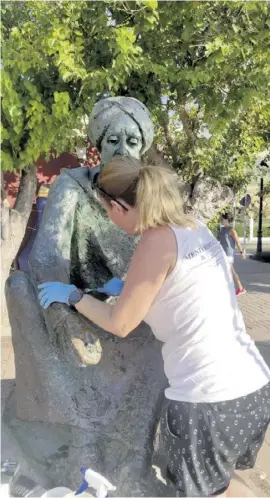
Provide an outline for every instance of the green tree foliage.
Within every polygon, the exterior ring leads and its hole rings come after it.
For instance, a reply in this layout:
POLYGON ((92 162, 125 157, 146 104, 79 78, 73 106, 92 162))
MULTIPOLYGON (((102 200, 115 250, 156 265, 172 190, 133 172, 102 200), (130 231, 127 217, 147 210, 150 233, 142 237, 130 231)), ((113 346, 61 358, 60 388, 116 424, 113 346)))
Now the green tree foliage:
POLYGON ((268 2, 169 2, 148 1, 116 1, 2 2, 2 45, 3 49, 2 100, 2 160, 5 169, 23 168, 53 147, 59 152, 73 148, 75 139, 72 130, 79 127, 84 115, 90 111, 95 101, 105 95, 131 95, 143 101, 152 111, 156 125, 158 145, 176 169, 180 169, 188 179, 202 173, 222 180, 237 190, 243 185, 258 153, 268 140, 270 83, 269 50, 270 9, 268 2))

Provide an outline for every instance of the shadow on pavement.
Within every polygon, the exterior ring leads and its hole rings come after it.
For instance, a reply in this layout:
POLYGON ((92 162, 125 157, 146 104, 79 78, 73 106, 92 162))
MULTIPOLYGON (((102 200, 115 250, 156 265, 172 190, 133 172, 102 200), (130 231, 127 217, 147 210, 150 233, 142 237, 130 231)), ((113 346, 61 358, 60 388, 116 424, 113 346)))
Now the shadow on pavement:
POLYGON ((261 283, 254 281, 256 282, 250 282, 250 281, 246 283, 244 278, 242 279, 245 284, 245 286, 246 290, 251 292, 254 293, 270 293, 270 275, 269 278, 269 283, 261 283))

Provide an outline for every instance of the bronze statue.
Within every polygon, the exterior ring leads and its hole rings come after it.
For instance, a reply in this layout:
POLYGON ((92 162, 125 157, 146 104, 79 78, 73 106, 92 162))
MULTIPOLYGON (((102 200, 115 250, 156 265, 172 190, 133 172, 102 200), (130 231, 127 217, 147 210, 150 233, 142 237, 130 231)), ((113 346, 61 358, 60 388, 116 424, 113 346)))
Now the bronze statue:
MULTIPOLYGON (((81 478, 78 471, 80 464, 86 465, 103 474, 117 485, 116 495, 133 496, 148 493, 146 483, 150 470, 155 424, 163 394, 165 380, 160 359, 160 346, 146 326, 142 325, 125 340, 118 339, 97 328, 66 305, 54 304, 46 311, 40 308, 37 298, 36 285, 48 280, 74 283, 81 288, 97 288, 113 276, 121 278, 125 273, 134 249, 134 241, 110 222, 92 190, 92 177, 96 172, 80 167, 72 170, 64 170, 51 188, 40 228, 30 256, 30 274, 15 272, 7 281, 7 298, 15 356, 16 372, 15 405, 17 414, 8 415, 9 423, 29 457, 29 440, 35 427, 35 443, 41 447, 39 460, 54 481, 76 486, 81 478)), ((89 138, 101 153, 101 168, 114 154, 131 155, 138 158, 151 146, 153 138, 153 125, 147 108, 135 99, 124 97, 102 99, 95 106, 89 121, 89 138)))

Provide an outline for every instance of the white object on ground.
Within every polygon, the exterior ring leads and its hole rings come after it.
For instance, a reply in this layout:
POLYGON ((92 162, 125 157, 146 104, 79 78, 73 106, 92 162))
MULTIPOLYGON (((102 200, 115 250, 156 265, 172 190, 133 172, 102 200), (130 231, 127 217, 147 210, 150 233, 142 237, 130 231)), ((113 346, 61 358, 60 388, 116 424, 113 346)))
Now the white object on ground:
POLYGON ((86 469, 84 473, 84 479, 90 488, 94 488, 96 491, 96 497, 99 498, 105 498, 107 495, 108 491, 115 491, 116 487, 111 484, 107 479, 98 473, 90 469, 86 469))
POLYGON ((9 488, 9 484, 7 483, 5 484, 0 484, 0 492, 1 498, 10 498, 9 488))
POLYGON ((68 488, 64 487, 57 487, 46 491, 41 497, 42 498, 63 498, 69 496, 74 496, 74 492, 68 488))

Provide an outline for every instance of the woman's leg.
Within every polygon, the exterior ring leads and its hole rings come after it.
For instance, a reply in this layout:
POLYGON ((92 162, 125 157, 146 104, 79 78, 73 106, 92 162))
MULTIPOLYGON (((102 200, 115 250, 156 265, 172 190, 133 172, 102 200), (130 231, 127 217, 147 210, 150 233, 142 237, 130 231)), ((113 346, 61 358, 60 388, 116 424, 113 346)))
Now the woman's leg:
POLYGON ((235 473, 234 474, 231 481, 229 486, 226 492, 226 496, 229 497, 254 497, 256 496, 241 477, 235 473))
POLYGON ((231 264, 231 269, 233 277, 237 290, 242 290, 243 288, 243 287, 238 275, 235 270, 233 264, 231 264))
POLYGON ((230 497, 239 498, 250 497, 254 497, 256 496, 241 477, 234 473, 234 474, 230 483, 229 487, 227 488, 226 492, 220 495, 216 495, 219 497, 230 497))

